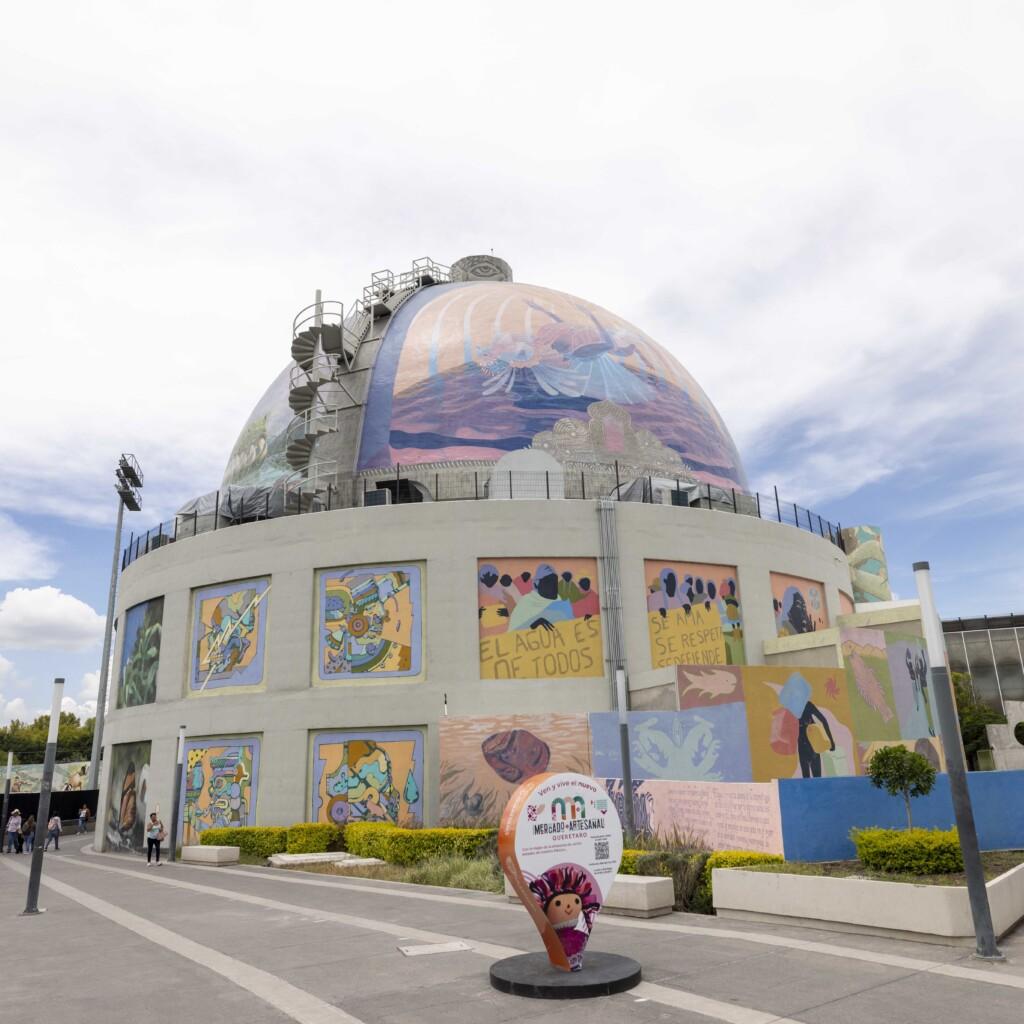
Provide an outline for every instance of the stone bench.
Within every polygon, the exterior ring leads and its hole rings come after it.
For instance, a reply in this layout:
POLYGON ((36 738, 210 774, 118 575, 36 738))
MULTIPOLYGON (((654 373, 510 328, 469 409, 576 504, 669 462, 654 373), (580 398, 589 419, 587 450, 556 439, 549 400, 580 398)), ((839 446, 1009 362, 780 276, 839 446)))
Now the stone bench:
POLYGON ((190 845, 182 848, 181 859, 182 863, 189 863, 218 866, 239 863, 240 847, 236 846, 214 846, 190 845))
MULTIPOLYGON (((673 912, 674 892, 672 879, 664 876, 640 876, 618 874, 601 912, 614 915, 647 918, 665 915, 673 912)), ((505 882, 505 893, 511 902, 520 902, 506 877, 505 882)))

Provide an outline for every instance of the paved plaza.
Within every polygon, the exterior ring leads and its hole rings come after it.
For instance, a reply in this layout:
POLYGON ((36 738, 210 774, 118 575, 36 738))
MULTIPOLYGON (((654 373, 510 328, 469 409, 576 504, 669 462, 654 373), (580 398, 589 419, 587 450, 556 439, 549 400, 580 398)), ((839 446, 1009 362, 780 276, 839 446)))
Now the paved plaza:
POLYGON ((887 1021, 928 1024, 982 1020, 989 1024, 1019 1024, 1024 1003, 1024 929, 1003 942, 1009 962, 991 966, 971 959, 968 951, 944 946, 677 914, 651 921, 602 917, 590 948, 628 954, 643 963, 644 981, 637 989, 610 998, 554 1004, 499 994, 488 985, 488 968, 493 959, 540 947, 526 912, 497 896, 257 868, 207 868, 177 865, 147 868, 142 858, 94 854, 88 837, 66 840, 60 852, 46 857, 40 917, 22 918, 29 857, 0 857, 0 946, 5 967, 5 1008, 14 1020, 47 1005, 47 1019, 68 1024, 209 1019, 256 1024, 391 1024, 551 1020, 562 1022, 646 1021, 837 1024, 887 1021), (398 948, 464 941, 472 949, 406 956, 398 948))

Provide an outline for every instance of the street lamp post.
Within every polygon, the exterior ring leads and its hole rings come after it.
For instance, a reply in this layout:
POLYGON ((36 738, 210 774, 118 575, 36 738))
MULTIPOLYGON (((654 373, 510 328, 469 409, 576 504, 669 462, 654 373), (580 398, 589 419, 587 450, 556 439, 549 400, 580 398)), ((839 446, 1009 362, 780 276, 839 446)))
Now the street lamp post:
POLYGON ((107 695, 115 599, 119 566, 121 536, 124 508, 138 512, 141 508, 141 497, 139 493, 143 485, 143 475, 134 455, 122 454, 115 472, 116 481, 115 488, 118 495, 118 507, 102 656, 91 758, 87 780, 87 789, 97 789, 99 768, 107 695))

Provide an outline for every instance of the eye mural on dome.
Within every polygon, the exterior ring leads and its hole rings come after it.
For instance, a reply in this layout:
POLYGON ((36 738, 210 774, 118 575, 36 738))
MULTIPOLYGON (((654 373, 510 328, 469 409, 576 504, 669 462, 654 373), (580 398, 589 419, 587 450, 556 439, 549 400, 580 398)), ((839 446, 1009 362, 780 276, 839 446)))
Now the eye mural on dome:
POLYGON ((418 730, 349 730, 317 733, 313 736, 311 821, 340 825, 354 821, 391 823, 403 827, 419 827, 423 819, 423 733, 418 730))
POLYGON ((478 614, 480 645, 480 674, 482 679, 542 679, 594 677, 604 675, 600 611, 596 558, 516 559, 478 560, 478 614))
POLYGON ((421 570, 416 564, 387 566, 331 569, 320 572, 318 581, 319 604, 318 683, 365 678, 408 677, 420 674, 422 657, 421 570))
MULTIPOLYGON (((697 478, 725 486, 746 486, 737 451, 720 417, 699 386, 678 361, 635 326, 596 305, 550 289, 522 284, 478 282, 437 286, 423 290, 403 305, 389 326, 376 363, 367 403, 358 469, 447 461, 494 460, 511 451, 530 447, 534 437, 567 417, 588 421, 588 408, 598 401, 626 408, 634 428, 649 432, 681 456, 697 478)), ((606 456, 615 457, 614 435, 606 456)))

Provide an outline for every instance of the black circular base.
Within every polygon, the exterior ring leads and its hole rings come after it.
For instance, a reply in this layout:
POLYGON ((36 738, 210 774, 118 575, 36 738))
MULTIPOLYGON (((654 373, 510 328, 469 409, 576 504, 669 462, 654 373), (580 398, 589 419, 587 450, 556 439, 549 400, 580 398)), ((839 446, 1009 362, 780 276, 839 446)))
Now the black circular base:
POLYGON ((631 989, 641 981, 641 967, 634 959, 619 955, 594 951, 586 953, 581 971, 567 972, 554 968, 545 953, 522 954, 495 962, 490 969, 490 981, 494 988, 505 993, 527 997, 549 999, 576 999, 610 995, 631 989))

